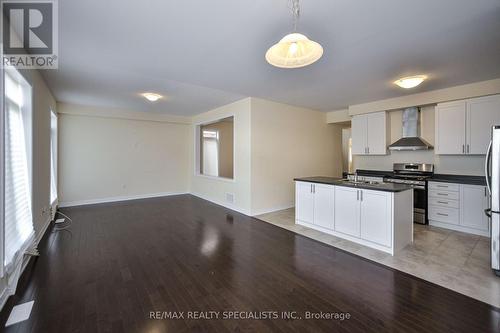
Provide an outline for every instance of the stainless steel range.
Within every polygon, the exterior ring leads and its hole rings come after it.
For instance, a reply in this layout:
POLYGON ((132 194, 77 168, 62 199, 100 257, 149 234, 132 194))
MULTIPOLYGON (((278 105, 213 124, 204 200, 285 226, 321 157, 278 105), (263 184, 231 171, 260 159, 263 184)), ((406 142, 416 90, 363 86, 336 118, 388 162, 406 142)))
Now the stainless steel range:
POLYGON ((427 181, 425 181, 434 175, 434 164, 410 163, 395 163, 393 166, 393 175, 385 177, 384 181, 389 182, 411 185, 414 189, 414 223, 427 224, 427 216, 426 212, 427 208, 427 181))

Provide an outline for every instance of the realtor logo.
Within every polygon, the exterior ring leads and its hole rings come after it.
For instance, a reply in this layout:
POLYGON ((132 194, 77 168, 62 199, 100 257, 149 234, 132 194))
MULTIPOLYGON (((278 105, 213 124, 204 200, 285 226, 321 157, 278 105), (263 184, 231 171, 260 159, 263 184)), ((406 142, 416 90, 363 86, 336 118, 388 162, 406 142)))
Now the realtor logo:
POLYGON ((36 1, 6 0, 2 2, 2 31, 1 35, 2 39, 2 65, 5 67, 14 67, 24 69, 56 69, 58 64, 57 57, 57 4, 56 0, 36 1))

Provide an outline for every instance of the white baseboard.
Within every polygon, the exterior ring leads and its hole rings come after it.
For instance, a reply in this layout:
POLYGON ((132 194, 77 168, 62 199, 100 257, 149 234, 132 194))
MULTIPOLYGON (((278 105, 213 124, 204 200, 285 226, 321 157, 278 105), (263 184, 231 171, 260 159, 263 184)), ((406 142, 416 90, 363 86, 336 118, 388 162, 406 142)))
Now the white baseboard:
POLYGON ((52 220, 50 217, 49 218, 45 223, 37 236, 36 236, 35 240, 35 244, 37 247, 39 243, 45 234, 52 220))
POLYGON ((146 194, 136 195, 130 196, 108 197, 109 198, 92 199, 75 201, 67 202, 63 202, 59 203, 59 207, 63 208, 68 207, 72 207, 79 206, 96 204, 117 202, 151 198, 162 197, 177 195, 188 194, 188 192, 162 192, 164 193, 146 194))
POLYGON ((283 210, 289 209, 295 207, 295 204, 286 204, 288 205, 284 205, 276 207, 275 207, 268 209, 264 209, 260 210, 252 211, 252 216, 256 216, 270 213, 283 210))
POLYGON ((471 234, 487 237, 489 238, 490 236, 490 232, 488 231, 477 230, 472 228, 463 227, 463 226, 445 223, 437 221, 429 220, 429 225, 438 227, 452 230, 471 234))
POLYGON ((245 209, 241 208, 229 203, 216 200, 213 199, 198 193, 188 193, 190 194, 197 197, 202 199, 224 207, 238 212, 248 216, 251 216, 250 212, 245 209))

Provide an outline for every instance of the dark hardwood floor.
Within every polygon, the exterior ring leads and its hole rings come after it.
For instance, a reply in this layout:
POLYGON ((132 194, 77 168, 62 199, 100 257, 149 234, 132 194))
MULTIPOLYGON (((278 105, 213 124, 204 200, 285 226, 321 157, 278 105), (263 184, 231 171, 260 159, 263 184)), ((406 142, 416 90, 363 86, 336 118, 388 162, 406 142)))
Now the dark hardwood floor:
POLYGON ((49 230, 40 245, 41 257, 31 262, 24 274, 16 295, 9 300, 0 317, 2 328, 7 332, 204 332, 212 331, 289 332, 500 332, 500 310, 460 294, 260 221, 226 209, 189 195, 63 209, 75 221, 68 230, 56 232, 49 230), (188 311, 220 311, 219 317, 237 311, 241 315, 263 316, 262 311, 295 311, 302 319, 285 319, 196 320, 187 318, 188 311), (32 315, 28 321, 6 328, 4 324, 13 305, 35 299, 32 315), (304 318, 307 311, 315 313, 347 312, 351 318, 343 320, 304 318), (184 311, 184 319, 152 319, 150 313, 155 311, 165 312, 184 311))

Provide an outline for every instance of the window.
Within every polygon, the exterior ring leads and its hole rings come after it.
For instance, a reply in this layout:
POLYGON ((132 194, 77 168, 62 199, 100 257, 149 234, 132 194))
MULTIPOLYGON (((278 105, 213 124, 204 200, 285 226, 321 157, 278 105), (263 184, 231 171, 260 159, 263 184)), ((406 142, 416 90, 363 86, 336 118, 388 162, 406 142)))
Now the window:
POLYGON ((4 267, 8 273, 15 271, 15 267, 21 264, 21 260, 27 247, 31 245, 34 235, 32 216, 31 173, 31 87, 16 70, 4 71, 5 116, 4 129, 4 161, 5 165, 4 184, 4 234, 3 243, 4 267))
POLYGON ((51 157, 50 155, 51 169, 51 182, 50 205, 54 206, 56 202, 58 197, 57 190, 57 142, 58 128, 58 121, 57 116, 54 111, 51 111, 51 121, 50 144, 50 151, 51 157))
POLYGON ((200 125, 197 128, 199 139, 199 154, 197 158, 198 162, 197 171, 202 175, 231 179, 233 179, 234 175, 234 117, 229 117, 213 122, 200 125))

